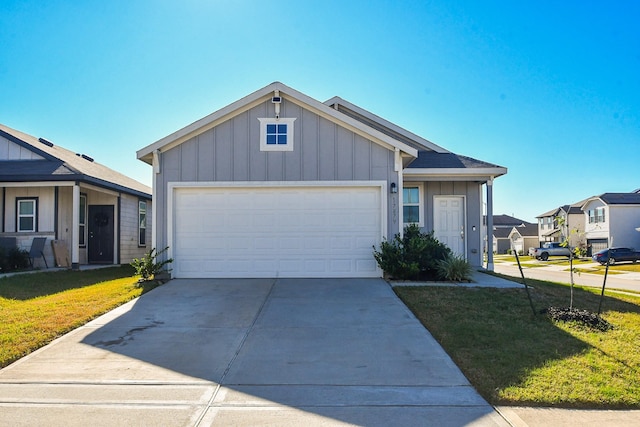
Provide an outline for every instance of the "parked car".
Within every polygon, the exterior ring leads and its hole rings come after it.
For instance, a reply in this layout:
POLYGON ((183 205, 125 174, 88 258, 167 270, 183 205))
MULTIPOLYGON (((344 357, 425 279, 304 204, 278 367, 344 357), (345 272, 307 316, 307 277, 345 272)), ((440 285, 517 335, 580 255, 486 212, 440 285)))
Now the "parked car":
POLYGON ((615 248, 610 248, 602 250, 593 255, 592 259, 600 264, 605 265, 609 258, 609 264, 611 265, 616 263, 625 261, 634 263, 640 260, 640 252, 634 250, 630 248, 617 247, 615 248))
POLYGON ((537 248, 532 251, 530 251, 530 255, 538 259, 545 261, 551 256, 562 256, 571 257, 571 253, 572 249, 568 246, 564 246, 560 243, 556 242, 548 242, 543 244, 542 248, 537 248))

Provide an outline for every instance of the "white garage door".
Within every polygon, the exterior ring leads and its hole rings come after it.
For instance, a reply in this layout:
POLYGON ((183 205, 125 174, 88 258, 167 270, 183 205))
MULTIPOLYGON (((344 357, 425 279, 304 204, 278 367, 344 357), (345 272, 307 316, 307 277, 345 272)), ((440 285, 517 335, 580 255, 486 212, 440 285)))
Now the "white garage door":
POLYGON ((175 277, 187 278, 238 277, 377 277, 381 275, 372 256, 372 246, 381 242, 383 214, 381 186, 334 186, 330 187, 260 187, 256 188, 230 187, 174 188, 173 235, 173 273, 175 277))

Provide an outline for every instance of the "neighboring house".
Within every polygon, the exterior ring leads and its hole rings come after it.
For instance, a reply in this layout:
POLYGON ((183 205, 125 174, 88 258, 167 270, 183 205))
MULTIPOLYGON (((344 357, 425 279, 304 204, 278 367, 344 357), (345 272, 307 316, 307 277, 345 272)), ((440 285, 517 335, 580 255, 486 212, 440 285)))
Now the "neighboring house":
POLYGON ((631 193, 605 193, 588 199, 582 204, 583 218, 585 225, 585 236, 589 253, 595 253, 600 250, 610 247, 628 247, 640 249, 640 193, 636 191, 631 193))
MULTIPOLYGON (((41 138, 34 137, 0 124, 0 236, 15 238, 18 246, 28 251, 34 237, 46 237, 45 256, 49 267, 55 264, 50 242, 55 240, 66 242, 60 246, 67 249, 69 264, 75 269, 81 264, 113 264, 128 263, 135 257, 140 257, 151 248, 151 218, 152 208, 150 188, 95 161, 87 155, 72 152, 41 138)), ((44 260, 36 258, 36 267, 44 267, 44 260)))
POLYGON ((531 224, 531 223, 509 215, 501 214, 503 215, 493 215, 493 225, 495 229, 500 228, 507 228, 511 229, 513 227, 523 227, 531 224))
POLYGON ((497 254, 506 254, 512 248, 511 233, 514 228, 521 228, 528 227, 535 225, 537 230, 537 225, 525 221, 512 216, 502 214, 502 215, 493 215, 493 251, 497 254))
POLYGON ((538 247, 546 242, 563 242, 568 238, 570 246, 578 246, 584 243, 585 220, 582 208, 585 200, 573 204, 562 206, 537 216, 538 222, 538 247), (564 222, 558 220, 562 218, 564 222))
POLYGON ((527 254, 529 249, 533 247, 538 247, 539 243, 538 224, 533 224, 529 223, 521 227, 513 227, 510 231, 508 239, 513 242, 513 249, 517 251, 520 254, 527 254))
POLYGON ((166 256, 173 258, 171 275, 177 277, 378 277, 382 275, 372 255, 373 247, 401 232, 405 224, 414 223, 429 231, 475 266, 482 266, 482 247, 483 183, 485 187, 488 216, 492 216, 492 183, 495 178, 506 173, 506 168, 452 153, 441 147, 337 97, 322 103, 277 81, 138 151, 138 158, 154 167, 154 247, 169 247, 166 256))
POLYGON ((513 227, 509 228, 503 227, 494 227, 493 234, 493 252, 496 254, 507 254, 511 246, 511 242, 509 236, 513 227))

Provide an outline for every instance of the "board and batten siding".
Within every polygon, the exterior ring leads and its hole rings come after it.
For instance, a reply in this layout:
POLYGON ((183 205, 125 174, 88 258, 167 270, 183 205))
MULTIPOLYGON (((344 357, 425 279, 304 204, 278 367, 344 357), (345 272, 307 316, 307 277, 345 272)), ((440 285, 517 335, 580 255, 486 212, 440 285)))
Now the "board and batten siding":
POLYGON ((125 264, 129 263, 135 258, 142 258, 151 248, 151 233, 152 225, 151 221, 152 215, 152 202, 146 199, 147 205, 146 246, 138 246, 138 203, 140 199, 136 197, 128 195, 122 195, 120 201, 120 263, 125 264))
MULTIPOLYGON (((398 173, 394 171, 394 152, 287 100, 285 96, 281 105, 280 118, 296 118, 294 125, 294 151, 270 152, 260 151, 260 118, 274 117, 274 107, 270 99, 237 115, 165 152, 160 155, 160 173, 155 176, 155 206, 165 206, 167 202, 167 187, 169 182, 201 182, 250 181, 264 182, 297 181, 374 181, 397 182, 398 173)), ((165 247, 167 243, 166 209, 157 212, 157 248, 165 247)), ((397 216, 391 211, 398 208, 396 204, 389 202, 387 216, 387 237, 392 236, 399 231, 397 216)))
POLYGON ((55 192, 54 187, 5 187, 5 211, 4 231, 8 233, 17 232, 16 225, 16 198, 37 198, 37 216, 38 232, 45 233, 54 231, 54 219, 53 215, 55 200, 55 192))
POLYGON ((1 136, 0 137, 0 160, 41 160, 44 158, 37 154, 32 151, 17 144, 1 136))

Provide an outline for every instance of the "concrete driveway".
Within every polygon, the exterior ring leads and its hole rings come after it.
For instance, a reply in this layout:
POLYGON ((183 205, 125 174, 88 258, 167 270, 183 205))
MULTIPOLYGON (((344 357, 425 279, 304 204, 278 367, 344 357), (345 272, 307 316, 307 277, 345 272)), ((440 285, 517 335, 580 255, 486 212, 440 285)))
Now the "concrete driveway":
POLYGON ((0 371, 0 425, 128 426, 135 425, 189 426, 230 425, 369 425, 509 426, 477 393, 443 350, 381 279, 267 279, 220 280, 174 280, 70 333, 42 349, 0 371))

